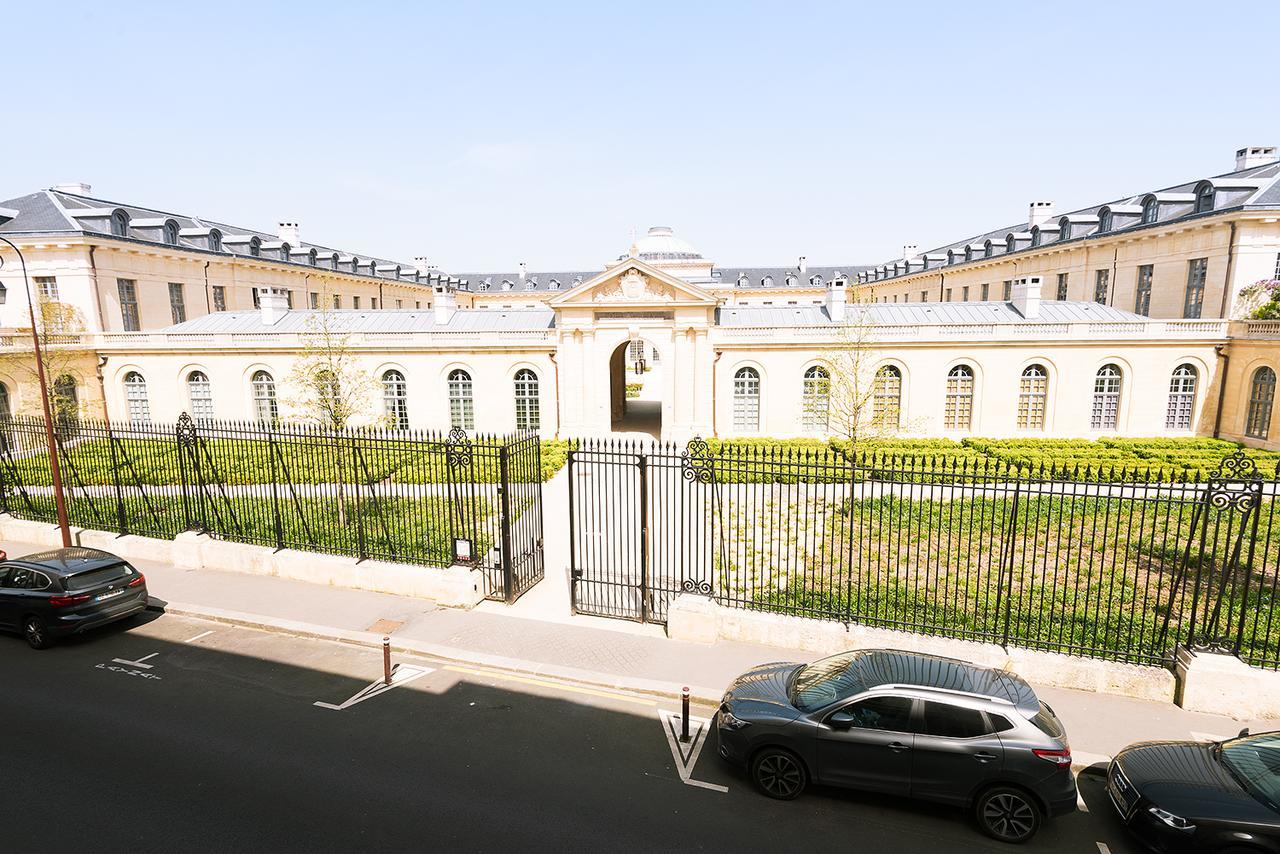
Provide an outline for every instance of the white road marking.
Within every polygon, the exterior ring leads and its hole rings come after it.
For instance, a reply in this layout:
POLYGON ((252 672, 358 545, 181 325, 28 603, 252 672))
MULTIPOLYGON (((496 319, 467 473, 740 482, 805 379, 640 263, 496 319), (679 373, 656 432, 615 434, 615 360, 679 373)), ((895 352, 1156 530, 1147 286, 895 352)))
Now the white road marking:
POLYGON ((209 630, 190 638, 183 642, 190 643, 194 642, 214 633, 213 630, 209 630))
POLYGON ((1083 812, 1089 812, 1089 808, 1082 795, 1078 789, 1077 798, 1077 805, 1079 810, 1083 812))
POLYGON ((1233 737, 1233 736, 1215 734, 1196 731, 1190 731, 1190 734, 1193 739, 1206 742, 1215 742, 1227 740, 1233 737))
POLYGON ((659 716, 682 782, 689 785, 723 793, 729 791, 726 786, 691 779, 691 775, 708 736, 711 720, 704 718, 690 716, 690 740, 686 743, 680 742, 681 719, 678 714, 659 709, 659 716))
POLYGON ((142 663, 149 659, 155 657, 159 652, 144 656, 137 660, 127 660, 119 658, 114 658, 111 660, 115 663, 128 665, 145 669, 151 669, 153 665, 142 663))
POLYGON ((377 681, 362 689, 343 703, 337 705, 319 701, 313 702, 314 706, 337 711, 344 710, 359 703, 435 671, 433 668, 418 667, 413 665, 398 664, 394 666, 390 686, 381 680, 377 681))
POLYGON ((1099 853, 1100 854, 1110 854, 1110 850, 1108 845, 1104 842, 1098 841, 1096 843, 1099 853))

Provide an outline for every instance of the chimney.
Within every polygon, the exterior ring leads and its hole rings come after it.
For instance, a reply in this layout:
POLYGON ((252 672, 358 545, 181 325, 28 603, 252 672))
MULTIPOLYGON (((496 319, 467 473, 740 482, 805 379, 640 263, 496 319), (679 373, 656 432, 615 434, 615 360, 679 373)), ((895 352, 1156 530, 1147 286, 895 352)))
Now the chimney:
POLYGON ((845 319, 846 297, 846 288, 847 280, 842 277, 833 277, 827 286, 826 305, 830 319, 837 323, 843 323, 845 319))
POLYGON ((60 183, 53 187, 54 190, 62 192, 85 196, 90 195, 92 189, 90 184, 81 182, 60 183))
POLYGON ((282 222, 278 224, 278 237, 281 241, 289 244, 293 249, 297 249, 301 248, 301 241, 299 229, 299 225, 295 222, 282 222))
POLYGON ((919 254, 918 249, 918 245, 914 244, 905 244, 903 247, 903 252, 902 259, 909 260, 914 258, 919 254))
POLYGON ((1029 204, 1028 221, 1028 229, 1038 226, 1041 226, 1053 218, 1054 206, 1052 201, 1034 201, 1029 204))
POLYGON ((1026 319, 1037 319, 1040 314, 1042 280, 1040 276, 1031 276, 1014 280, 1011 291, 1011 298, 1014 308, 1026 319))
POLYGON ((434 273, 438 269, 437 266, 430 263, 428 258, 424 256, 416 256, 413 260, 415 268, 424 276, 434 273))
POLYGON ((806 256, 799 256, 798 263, 798 268, 801 275, 807 274, 807 260, 806 256))
POLYGON ((456 296, 453 290, 445 283, 441 282, 434 286, 433 293, 433 307, 436 325, 447 325, 456 311, 456 296))
POLYGON ((287 297, 284 290, 268 287, 258 289, 261 320, 265 326, 273 326, 289 312, 287 297))
POLYGON ((1235 171, 1273 163, 1280 159, 1276 146, 1253 146, 1236 150, 1236 160, 1235 171))
POLYGON ((527 274, 527 264, 523 261, 519 263, 519 281, 525 281, 527 274))

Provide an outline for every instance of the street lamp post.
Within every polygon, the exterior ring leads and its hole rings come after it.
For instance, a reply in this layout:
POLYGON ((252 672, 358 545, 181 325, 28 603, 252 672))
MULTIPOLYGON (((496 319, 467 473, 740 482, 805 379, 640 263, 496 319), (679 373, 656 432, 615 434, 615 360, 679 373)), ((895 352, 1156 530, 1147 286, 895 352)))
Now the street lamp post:
MULTIPOLYGON (((0 236, 0 241, 12 248, 19 257, 28 304, 32 333, 32 337, 45 424, 47 445, 50 463, 56 510, 63 546, 68 548, 72 545, 59 465, 48 386, 43 362, 42 353, 31 290, 24 257, 20 249, 7 238, 0 236)), ((3 269, 3 257, 0 257, 0 269, 3 269)), ((0 296, 0 303, 4 297, 0 296)))

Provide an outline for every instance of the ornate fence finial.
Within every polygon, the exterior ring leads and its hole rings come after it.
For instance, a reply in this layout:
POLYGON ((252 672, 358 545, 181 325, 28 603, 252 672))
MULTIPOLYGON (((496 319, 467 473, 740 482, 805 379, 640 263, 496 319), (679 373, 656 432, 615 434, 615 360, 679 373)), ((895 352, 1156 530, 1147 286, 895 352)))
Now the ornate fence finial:
POLYGON ((682 475, 685 480, 707 484, 715 482, 714 459, 707 442, 700 437, 696 436, 688 442, 681 459, 682 469, 682 475))
POLYGON ((178 443, 180 447, 189 447, 195 444, 196 437, 196 433, 194 421, 188 413, 184 411, 179 417, 176 426, 176 435, 178 443))
POLYGON ((1261 478, 1254 460, 1247 456, 1243 448, 1237 448, 1236 450, 1222 459, 1218 467, 1211 475, 1211 479, 1230 481, 1244 481, 1257 480, 1261 478))
POLYGON ((471 442, 464 428, 455 426, 449 431, 446 447, 446 453, 447 465, 451 468, 462 468, 471 466, 473 453, 471 442))

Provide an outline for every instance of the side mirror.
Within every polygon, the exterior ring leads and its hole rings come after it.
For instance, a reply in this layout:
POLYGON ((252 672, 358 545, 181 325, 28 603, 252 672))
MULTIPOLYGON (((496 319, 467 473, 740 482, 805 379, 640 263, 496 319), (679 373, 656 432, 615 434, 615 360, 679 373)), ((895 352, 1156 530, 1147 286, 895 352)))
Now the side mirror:
POLYGON ((842 710, 834 713, 828 717, 827 722, 833 729, 842 730, 846 730, 851 728, 856 724, 856 719, 852 713, 842 710))
POLYGON ((1249 727, 1248 729, 1247 727, 1240 730, 1236 738, 1242 738, 1250 735, 1249 727))

